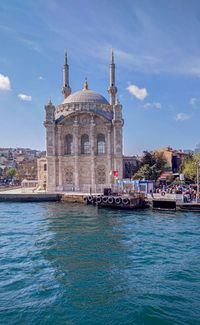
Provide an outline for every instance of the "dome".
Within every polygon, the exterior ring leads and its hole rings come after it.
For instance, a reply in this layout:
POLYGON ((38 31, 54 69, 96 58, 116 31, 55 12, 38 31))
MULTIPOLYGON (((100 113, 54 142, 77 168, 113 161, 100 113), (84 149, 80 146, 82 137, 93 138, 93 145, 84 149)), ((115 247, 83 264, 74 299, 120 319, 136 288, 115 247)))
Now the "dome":
POLYGON ((74 93, 69 96, 64 100, 63 104, 68 103, 90 103, 105 104, 109 105, 108 101, 100 94, 94 91, 86 89, 84 89, 74 93))

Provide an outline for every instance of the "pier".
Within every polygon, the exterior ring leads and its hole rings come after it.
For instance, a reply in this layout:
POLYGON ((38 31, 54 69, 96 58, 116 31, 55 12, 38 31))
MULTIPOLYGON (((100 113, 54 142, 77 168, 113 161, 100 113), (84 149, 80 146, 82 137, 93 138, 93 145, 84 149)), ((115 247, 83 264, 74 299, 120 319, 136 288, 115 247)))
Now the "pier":
POLYGON ((154 193, 153 195, 148 194, 147 196, 147 200, 150 208, 154 209, 155 210, 159 210, 178 211, 187 211, 200 212, 200 203, 195 201, 187 202, 187 203, 183 201, 183 195, 181 194, 169 194, 167 193, 164 197, 160 194, 154 193))
POLYGON ((21 187, 17 189, 13 189, 2 191, 0 191, 0 202, 54 202, 59 201, 65 203, 90 204, 100 207, 118 209, 134 210, 135 209, 151 209, 155 210, 178 211, 187 211, 200 212, 200 203, 195 201, 184 203, 182 194, 166 194, 165 196, 155 193, 153 195, 148 193, 146 198, 143 193, 125 194, 118 194, 104 195, 100 193, 95 194, 91 195, 87 193, 77 192, 59 192, 49 193, 44 191, 38 192, 30 191, 26 193, 22 193, 21 187))
POLYGON ((86 200, 87 204, 92 204, 101 207, 119 209, 129 209, 127 210, 134 209, 141 209, 146 207, 144 196, 140 194, 130 195, 114 195, 110 194, 112 195, 99 195, 95 196, 90 195, 85 197, 85 202, 86 200))

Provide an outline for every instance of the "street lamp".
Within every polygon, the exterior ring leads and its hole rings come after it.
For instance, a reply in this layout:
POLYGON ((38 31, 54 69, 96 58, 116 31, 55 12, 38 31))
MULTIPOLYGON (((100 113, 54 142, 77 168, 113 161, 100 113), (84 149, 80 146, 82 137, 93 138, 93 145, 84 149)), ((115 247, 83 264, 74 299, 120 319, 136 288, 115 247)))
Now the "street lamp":
POLYGON ((200 162, 198 159, 195 164, 197 167, 197 190, 196 201, 198 204, 199 198, 199 170, 200 162))

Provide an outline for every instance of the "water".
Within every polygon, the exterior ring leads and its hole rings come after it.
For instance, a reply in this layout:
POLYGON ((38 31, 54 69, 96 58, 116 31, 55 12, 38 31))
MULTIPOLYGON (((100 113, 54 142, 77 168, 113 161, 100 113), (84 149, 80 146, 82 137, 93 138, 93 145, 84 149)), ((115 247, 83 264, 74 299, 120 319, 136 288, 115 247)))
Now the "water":
POLYGON ((0 324, 7 325, 13 324, 28 325, 47 325, 118 324, 146 324, 150 325, 171 324, 200 324, 200 213, 166 213, 146 211, 130 212, 99 209, 91 206, 73 205, 58 203, 0 203, 0 324))

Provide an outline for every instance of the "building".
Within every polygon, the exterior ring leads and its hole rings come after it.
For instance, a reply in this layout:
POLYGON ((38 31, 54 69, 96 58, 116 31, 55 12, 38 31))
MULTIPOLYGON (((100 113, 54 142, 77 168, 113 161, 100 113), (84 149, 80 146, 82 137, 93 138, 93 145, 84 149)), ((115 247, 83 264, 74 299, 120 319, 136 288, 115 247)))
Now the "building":
POLYGON ((121 179, 123 174, 122 139, 123 126, 124 122, 122 118, 122 106, 116 98, 117 88, 115 84, 115 72, 114 55, 112 50, 110 69, 110 83, 108 90, 110 98, 110 103, 100 94, 88 88, 87 78, 85 80, 84 89, 71 94, 71 89, 69 85, 69 67, 67 61, 67 54, 65 51, 64 76, 64 85, 62 88, 64 99, 63 103, 55 108, 50 99, 48 104, 45 107, 46 114, 44 124, 46 131, 46 160, 43 158, 38 160, 38 179, 41 187, 46 187, 47 191, 67 191, 98 192, 107 187, 114 187, 116 184, 116 175, 121 179), (45 179, 43 173, 46 173, 46 184, 42 181, 45 179))
POLYGON ((126 178, 131 178, 133 176, 137 169, 137 160, 136 156, 123 156, 123 178, 128 179, 126 178))
POLYGON ((172 176, 178 176, 179 174, 178 175, 179 168, 181 164, 188 156, 188 154, 180 150, 175 150, 170 147, 167 147, 162 149, 155 152, 160 153, 161 153, 163 157, 166 161, 165 170, 160 176, 158 179, 159 182, 161 182, 165 183, 168 177, 172 176))
POLYGON ((186 157, 187 159, 188 154, 183 152, 184 151, 179 150, 175 150, 170 147, 167 147, 160 150, 158 150, 155 152, 162 153, 163 157, 166 161, 166 166, 164 167, 173 173, 177 173, 179 169, 180 165, 183 161, 186 157))

